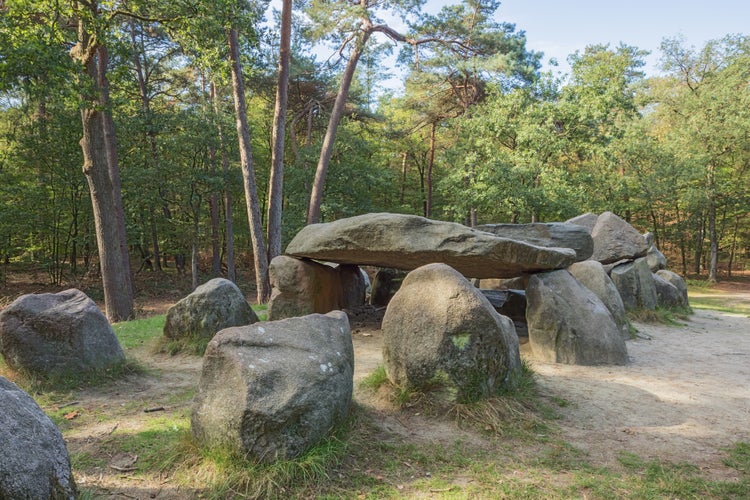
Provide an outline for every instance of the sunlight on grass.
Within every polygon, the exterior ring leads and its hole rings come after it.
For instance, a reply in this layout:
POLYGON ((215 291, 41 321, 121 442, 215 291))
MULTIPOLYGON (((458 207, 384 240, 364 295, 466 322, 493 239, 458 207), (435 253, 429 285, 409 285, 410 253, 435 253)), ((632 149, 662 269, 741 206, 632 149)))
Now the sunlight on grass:
POLYGON ((740 300, 733 294, 723 291, 711 288, 690 286, 688 289, 689 301, 692 309, 711 310, 732 314, 750 316, 750 299, 740 300))

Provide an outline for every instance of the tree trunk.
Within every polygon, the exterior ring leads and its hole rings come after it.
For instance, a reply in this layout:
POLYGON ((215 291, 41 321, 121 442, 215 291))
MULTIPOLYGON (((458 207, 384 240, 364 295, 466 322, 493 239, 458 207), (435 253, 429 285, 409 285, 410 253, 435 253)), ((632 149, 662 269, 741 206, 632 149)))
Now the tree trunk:
POLYGON ((432 215, 432 206, 433 202, 432 198, 433 190, 433 183, 432 179, 436 144, 436 124, 434 121, 431 125, 430 136, 429 161, 428 162, 426 178, 426 191, 427 189, 426 200, 425 217, 430 218, 432 215))
POLYGON ((327 171, 333 151, 333 147, 338 126, 342 117, 350 88, 357 64, 370 35, 370 31, 365 31, 352 52, 345 68, 326 131, 316 169, 307 216, 307 224, 318 223, 320 218, 320 210, 327 171))
POLYGON ((233 218, 232 197, 230 187, 230 173, 229 162, 221 122, 218 98, 215 82, 211 81, 211 93, 216 124, 219 141, 224 179, 225 226, 226 236, 227 278, 231 281, 236 283, 236 272, 234 252, 233 218))
POLYGON ((709 249, 709 263, 708 267, 709 273, 708 278, 709 282, 716 282, 718 278, 718 251, 719 249, 716 222, 717 217, 716 210, 715 170, 713 165, 709 165, 707 175, 708 203, 707 211, 708 225, 709 249))
POLYGON ((254 258, 258 303, 265 303, 270 297, 270 285, 268 273, 268 261, 262 226, 252 155, 249 126, 247 120, 246 107, 239 50, 238 29, 234 27, 229 31, 229 42, 232 82, 240 156, 246 201, 254 258))
POLYGON ((406 177, 407 171, 407 162, 408 152, 402 152, 401 178, 401 182, 399 200, 400 204, 402 205, 404 204, 405 194, 406 177))
POLYGON ((283 0, 282 8, 278 78, 272 137, 272 162, 269 183, 267 221, 268 261, 281 254, 282 240, 282 212, 283 190, 284 156, 286 113, 287 113, 291 34, 292 0, 283 0))
MULTIPOLYGON (((106 314, 111 322, 127 320, 133 316, 133 298, 126 247, 120 246, 123 240, 122 231, 124 224, 118 218, 122 216, 122 205, 117 203, 120 193, 115 191, 111 169, 117 170, 116 157, 113 158, 114 148, 114 136, 110 137, 110 151, 107 146, 107 131, 112 134, 114 129, 107 130, 106 118, 101 110, 107 109, 109 104, 106 100, 108 93, 97 90, 83 90, 82 98, 85 103, 81 111, 82 125, 82 137, 80 143, 83 155, 83 172, 86 177, 90 193, 98 247, 106 314)), ((87 30, 83 20, 78 20, 78 42, 71 50, 71 57, 85 68, 87 77, 82 78, 81 89, 89 89, 92 83, 99 83, 106 70, 101 57, 97 57, 98 47, 87 30)), ((96 13, 97 6, 95 1, 91 6, 92 12, 96 13)), ((114 178, 119 182, 119 175, 114 178)))

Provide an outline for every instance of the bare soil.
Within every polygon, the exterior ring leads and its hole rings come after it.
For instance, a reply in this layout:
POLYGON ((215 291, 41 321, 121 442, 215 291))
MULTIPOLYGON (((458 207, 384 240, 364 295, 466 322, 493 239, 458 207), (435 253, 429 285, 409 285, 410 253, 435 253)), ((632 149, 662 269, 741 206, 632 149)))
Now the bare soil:
MULTIPOLYGON (((555 405, 561 417, 556 423, 564 440, 584 451, 593 466, 620 467, 617 457, 623 452, 632 452, 642 458, 696 464, 708 478, 729 480, 738 478, 739 472, 722 464, 725 449, 740 441, 750 442, 750 317, 711 311, 697 311, 680 326, 637 324, 638 338, 627 343, 631 362, 625 366, 588 367, 553 364, 536 360, 527 345, 522 346, 522 354, 535 371, 542 396, 555 405)), ((64 433, 71 453, 85 452, 109 465, 85 467, 75 475, 80 486, 109 497, 154 498, 188 498, 167 478, 146 482, 127 473, 129 456, 111 446, 113 434, 144 429, 160 412, 146 413, 145 409, 164 407, 167 412, 189 412, 190 397, 200 375, 201 359, 197 356, 156 354, 147 346, 129 350, 128 354, 146 368, 145 374, 133 375, 106 386, 78 391, 74 397, 82 416, 64 433)), ((416 443, 428 441, 439 442, 445 436, 457 433, 456 428, 444 429, 445 424, 414 416, 394 416, 377 407, 378 403, 355 388, 355 399, 383 417, 380 424, 385 431, 400 434, 416 443)), ((355 382, 367 376, 382 363, 379 321, 382 310, 353 317, 351 322, 355 353, 355 382)), ((155 294, 141 303, 140 312, 145 315, 164 312, 183 288, 174 286, 168 294, 155 294)), ((750 282, 723 286, 728 300, 750 305, 750 282)), ((0 309, 9 302, 8 287, 0 289, 0 309)), ((466 440, 480 439, 467 434, 466 440)), ((53 404, 44 410, 56 410, 53 404)))

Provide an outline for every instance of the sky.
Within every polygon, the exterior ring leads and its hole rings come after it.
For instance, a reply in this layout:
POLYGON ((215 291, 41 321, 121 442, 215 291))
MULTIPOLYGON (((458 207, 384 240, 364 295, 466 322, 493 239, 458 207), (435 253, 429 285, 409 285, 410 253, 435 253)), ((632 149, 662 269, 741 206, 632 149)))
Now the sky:
MULTIPOLYGON (((660 42, 664 39, 682 35, 689 46, 702 47, 708 40, 721 38, 728 34, 750 34, 750 0, 631 0, 614 2, 605 0, 502 0, 496 15, 498 20, 516 23, 516 30, 525 30, 528 49, 544 52, 545 69, 550 68, 545 64, 552 56, 558 60, 558 70, 568 73, 567 56, 592 44, 609 44, 614 48, 621 42, 652 52, 644 69, 649 76, 658 74, 660 42)), ((435 6, 445 2, 428 0, 427 4, 435 6)))

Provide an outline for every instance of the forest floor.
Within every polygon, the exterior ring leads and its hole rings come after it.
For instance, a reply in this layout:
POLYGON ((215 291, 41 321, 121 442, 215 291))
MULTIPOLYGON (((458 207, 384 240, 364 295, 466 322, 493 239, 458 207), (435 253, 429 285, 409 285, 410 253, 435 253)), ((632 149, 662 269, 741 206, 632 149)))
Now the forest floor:
MULTIPOLYGON (((727 450, 739 442, 750 443, 750 316, 713 310, 696 310, 694 314, 674 325, 635 324, 639 335, 627 343, 631 362, 625 366, 588 367, 551 364, 535 360, 527 345, 522 346, 522 356, 534 371, 540 397, 554 408, 556 415, 552 425, 560 439, 578 450, 590 466, 622 471, 624 452, 644 459, 693 464, 705 479, 720 481, 739 481, 744 473, 726 465, 727 450)), ((175 481, 169 469, 151 475, 136 474, 144 468, 155 470, 145 462, 151 460, 147 444, 134 438, 154 431, 154 444, 163 437, 164 429, 183 432, 189 424, 189 409, 202 366, 200 356, 157 354, 151 342, 138 341, 124 349, 144 370, 102 385, 36 398, 62 430, 71 454, 78 485, 97 498, 191 498, 200 494, 175 481)), ((482 432, 456 428, 451 420, 437 419, 408 407, 395 410, 376 394, 356 384, 377 369, 382 362, 380 329, 377 316, 352 320, 352 333, 355 351, 355 402, 388 439, 423 447, 457 438, 477 448, 489 446, 482 432)), ((168 307, 189 291, 189 280, 176 277, 155 287, 139 282, 142 292, 137 305, 139 317, 164 313, 168 307)), ((21 293, 57 291, 28 273, 23 277, 12 275, 0 289, 0 309, 21 293)), ((704 291, 726 303, 750 309, 750 280, 740 278, 704 291)), ((448 478, 448 487, 428 491, 460 491, 468 480, 460 477, 448 478)), ((441 497, 437 494, 414 493, 408 486, 397 486, 404 496, 441 497)), ((553 473, 554 481, 567 481, 565 473, 553 473)), ((512 472, 523 476, 524 470, 512 472)))

